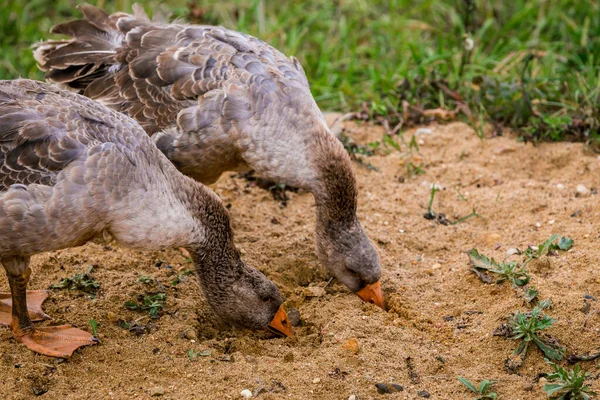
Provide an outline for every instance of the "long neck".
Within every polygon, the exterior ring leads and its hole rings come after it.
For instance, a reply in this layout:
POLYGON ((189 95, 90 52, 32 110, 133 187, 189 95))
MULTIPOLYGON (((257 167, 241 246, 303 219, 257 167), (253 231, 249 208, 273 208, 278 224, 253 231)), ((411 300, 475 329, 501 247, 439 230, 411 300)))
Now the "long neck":
POLYGON ((231 267, 239 257, 233 241, 233 233, 230 223, 230 216, 219 197, 203 185, 181 174, 177 173, 187 184, 180 191, 181 201, 188 204, 189 209, 194 211, 194 216, 197 221, 201 231, 200 235, 193 235, 196 239, 186 247, 192 256, 196 268, 196 272, 203 286, 208 282, 213 286, 222 281, 231 281, 231 277, 238 273, 237 269, 231 267))
POLYGON ((327 229, 330 224, 340 225, 352 223, 356 219, 357 197, 356 179, 354 174, 349 156, 339 141, 332 134, 328 134, 319 139, 316 163, 318 170, 318 180, 316 186, 312 189, 315 197, 317 212, 317 229, 327 229))

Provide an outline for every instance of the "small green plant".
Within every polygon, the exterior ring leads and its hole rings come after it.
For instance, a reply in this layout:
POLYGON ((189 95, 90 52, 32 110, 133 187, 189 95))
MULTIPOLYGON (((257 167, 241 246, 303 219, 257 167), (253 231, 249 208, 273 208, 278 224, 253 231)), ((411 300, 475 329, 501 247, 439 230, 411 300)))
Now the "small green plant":
POLYGON ((190 270, 184 270, 183 272, 179 274, 171 281, 171 285, 173 286, 177 286, 180 283, 186 281, 188 276, 192 274, 192 271, 190 270))
POLYGON ((549 382, 557 382, 555 383, 547 383, 542 388, 551 399, 564 400, 587 400, 592 398, 597 393, 592 391, 589 385, 585 385, 585 381, 588 376, 586 372, 581 370, 579 365, 576 365, 573 370, 568 371, 559 366, 555 363, 546 359, 545 361, 555 369, 553 373, 547 375, 546 377, 549 382))
POLYGON ((142 295, 138 296, 137 301, 127 301, 125 304, 126 308, 137 311, 148 311, 149 315, 154 318, 158 318, 164 307, 166 300, 166 293, 159 293, 151 296, 146 296, 142 295))
POLYGON ((518 355, 526 355, 528 347, 531 342, 538 346, 545 356, 553 360, 562 360, 565 354, 565 349, 556 343, 549 343, 545 342, 538 336, 540 331, 550 328, 556 321, 556 320, 542 313, 542 308, 537 306, 529 313, 517 312, 511 319, 509 324, 512 334, 510 339, 521 340, 514 353, 518 355))
POLYGON ((412 162, 408 162, 407 165, 407 174, 410 178, 417 175, 422 175, 426 173, 425 169, 423 168, 424 164, 422 163, 418 165, 413 164, 412 162))
POLYGON ((535 287, 530 287, 526 289, 524 293, 525 299, 527 303, 530 303, 537 299, 539 292, 535 287))
POLYGON ((190 361, 194 361, 199 357, 207 357, 211 356, 212 352, 212 350, 208 349, 197 352, 193 349, 189 349, 187 352, 188 357, 190 361))
POLYGON ((97 336, 97 330, 100 325, 98 322, 93 319, 90 319, 89 324, 92 330, 92 334, 93 336, 97 336))
POLYGON ((462 377, 457 377, 458 381, 462 383, 466 387, 477 395, 473 400, 483 400, 490 399, 494 400, 497 399, 497 393, 490 390, 495 381, 488 380, 486 379, 481 381, 478 387, 473 384, 472 382, 467 379, 462 377))
POLYGON ((93 266, 89 266, 85 273, 75 273, 72 277, 68 278, 64 278, 57 284, 50 286, 50 289, 56 289, 79 290, 92 295, 96 293, 100 286, 91 275, 92 269, 93 271, 93 266))
POLYGON ((384 134, 382 140, 383 144, 387 147, 391 147, 399 152, 401 152, 401 148, 400 144, 395 141, 389 134, 384 134))
POLYGON ((559 236, 558 234, 554 234, 549 238, 535 247, 530 247, 525 250, 524 254, 528 259, 539 258, 544 255, 549 253, 554 250, 561 250, 565 251, 570 249, 574 243, 573 239, 562 236, 558 242, 559 243, 555 243, 559 236))
POLYGON ((553 304, 551 299, 545 299, 539 303, 539 307, 542 309, 552 309, 553 304))
POLYGON ((154 279, 152 277, 143 275, 137 279, 137 282, 145 284, 150 284, 154 283, 154 279))
POLYGON ((501 283, 507 279, 514 286, 525 286, 530 280, 530 276, 528 272, 525 268, 526 262, 520 265, 515 262, 505 262, 499 263, 495 260, 480 253, 474 248, 467 253, 471 262, 474 271, 485 283, 491 283, 491 279, 485 272, 490 272, 498 275, 497 283, 501 283))

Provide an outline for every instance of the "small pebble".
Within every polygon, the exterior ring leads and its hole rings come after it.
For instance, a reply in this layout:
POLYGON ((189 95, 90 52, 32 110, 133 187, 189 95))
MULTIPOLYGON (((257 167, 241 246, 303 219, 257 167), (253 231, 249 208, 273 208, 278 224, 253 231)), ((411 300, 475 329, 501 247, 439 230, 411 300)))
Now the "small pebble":
POLYGON ((430 397, 430 393, 428 391, 425 390, 417 392, 418 396, 425 398, 429 398, 430 397))
POLYGON ((377 383, 375 385, 379 394, 386 394, 398 392, 403 391, 403 387, 401 385, 397 384, 393 384, 377 383))
POLYGON ((358 400, 356 396, 354 395, 350 395, 348 398, 348 400, 358 400))
POLYGON ((590 194, 590 190, 584 185, 582 184, 578 184, 576 188, 577 194, 581 196, 586 196, 590 194))
POLYGON ((550 220, 549 223, 551 225, 555 223, 555 220, 550 220))
POLYGON ((247 399, 251 398, 253 396, 252 392, 248 389, 245 389, 240 392, 240 396, 247 399))
POLYGON ((314 378, 312 382, 313 384, 317 384, 321 382, 321 379, 319 378, 314 378))
POLYGON ((119 319, 119 318, 114 312, 110 312, 110 310, 107 314, 107 319, 111 322, 116 323, 119 319))
POLYGON ((521 253, 519 249, 515 248, 509 248, 506 252, 506 256, 508 257, 513 255, 517 255, 521 253))
POLYGON ((415 132, 414 136, 425 135, 429 135, 433 133, 433 130, 429 128, 418 128, 415 132))
POLYGON ((348 350, 354 354, 358 354, 360 347, 357 339, 355 338, 351 338, 344 343, 342 347, 344 350, 348 350))
POLYGON ((165 389, 161 387, 155 387, 150 390, 150 395, 154 397, 163 396, 165 393, 165 389))
POLYGON ((543 225, 539 222, 536 222, 535 225, 535 227, 539 228, 543 225))
POLYGON ((560 183, 559 182, 556 186, 557 189, 562 190, 564 189, 564 185, 560 183))
POLYGON ((324 288, 323 287, 315 286, 309 286, 304 289, 302 293, 306 297, 320 297, 325 296, 326 293, 324 288))
POLYGON ((197 340, 197 334, 194 328, 188 328, 184 333, 183 335, 186 339, 191 340, 197 340))
POLYGON ((533 386, 530 382, 526 382, 525 384, 524 382, 523 388, 525 391, 529 391, 533 390, 533 386))
POLYGON ((299 311, 295 308, 291 308, 287 313, 288 319, 290 323, 293 327, 296 327, 300 325, 301 319, 299 311))

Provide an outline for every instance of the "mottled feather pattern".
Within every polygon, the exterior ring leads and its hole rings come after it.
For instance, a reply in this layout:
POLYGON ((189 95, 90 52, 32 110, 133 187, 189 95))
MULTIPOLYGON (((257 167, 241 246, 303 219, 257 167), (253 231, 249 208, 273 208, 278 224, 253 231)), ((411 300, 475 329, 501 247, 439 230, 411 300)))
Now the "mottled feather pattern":
MULTIPOLYGON (((59 248, 82 244, 106 228, 112 230, 122 243, 139 248, 150 246, 164 247, 175 241, 186 243, 191 228, 189 220, 177 228, 177 220, 190 213, 184 207, 188 200, 179 200, 171 188, 175 181, 195 191, 196 184, 179 174, 135 121, 119 113, 111 111, 88 98, 64 91, 47 84, 25 80, 12 81, 0 81, 0 222, 0 255, 18 249, 24 254, 32 254, 52 248, 59 248), (172 238, 152 237, 152 230, 165 225, 173 225, 172 238), (139 218, 146 220, 150 217, 155 220, 145 221, 146 229, 133 227, 129 223, 139 218), (158 201, 165 192, 164 207, 144 207, 144 203, 158 201), (145 199, 146 193, 161 188, 155 198, 145 199)), ((187 197, 186 190, 179 194, 187 197)))
MULTIPOLYGON (((133 117, 152 135, 167 127, 176 137, 169 141, 175 146, 166 153, 178 166, 185 160, 196 159, 192 176, 208 184, 226 170, 247 168, 247 164, 262 172, 273 172, 268 176, 285 182, 293 171, 270 171, 282 163, 293 164, 296 160, 284 161, 293 155, 289 149, 307 147, 305 143, 283 143, 284 147, 260 158, 255 155, 245 156, 243 152, 258 148, 247 139, 232 140, 232 136, 237 137, 244 136, 243 129, 261 129, 261 125, 268 125, 259 136, 287 135, 294 125, 302 125, 301 121, 286 121, 285 118, 296 120, 302 115, 311 114, 304 129, 308 132, 314 129, 314 119, 321 120, 322 116, 311 95, 305 73, 296 59, 287 57, 277 50, 256 38, 220 27, 157 23, 144 17, 128 16, 120 13, 102 17, 103 12, 91 12, 91 6, 85 6, 84 16, 94 16, 93 27, 105 26, 100 34, 88 26, 81 33, 73 30, 74 25, 59 30, 74 39, 51 50, 51 41, 41 45, 35 53, 41 68, 49 71, 48 79, 81 91, 84 95, 133 117), (97 60, 91 62, 88 55, 69 65, 63 63, 63 55, 71 49, 76 53, 81 45, 88 45, 90 50, 98 49, 97 60), (107 69, 105 46, 110 42, 114 53, 112 66, 107 69), (216 124, 214 113, 206 114, 205 109, 215 110, 220 119, 216 124), (218 154, 209 153, 211 149, 223 149, 226 153, 218 154), (94 32, 100 37, 92 40, 88 37, 94 32), (288 154, 284 159, 274 159, 279 154, 288 154), (85 75, 86 71, 92 71, 93 79, 85 75), (225 102, 220 95, 215 97, 214 92, 223 93, 225 102), (115 43, 113 38, 121 38, 120 43, 115 43), (108 21, 98 22, 103 17, 108 21), (219 101, 211 106, 210 101, 219 101)), ((292 178, 289 184, 304 185, 314 178, 310 175, 300 180, 292 178)), ((308 154, 303 154, 298 162, 301 166, 309 164, 308 154)), ((276 138, 272 145, 280 144, 276 138)), ((323 130, 319 122, 316 128, 323 130)))

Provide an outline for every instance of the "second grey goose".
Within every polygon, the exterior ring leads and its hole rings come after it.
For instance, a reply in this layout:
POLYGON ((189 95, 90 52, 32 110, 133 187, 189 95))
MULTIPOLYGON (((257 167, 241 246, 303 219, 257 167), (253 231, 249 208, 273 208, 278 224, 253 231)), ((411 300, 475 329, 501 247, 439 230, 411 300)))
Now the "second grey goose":
POLYGON ((120 12, 110 15, 95 7, 85 4, 78 7, 86 18, 57 25, 51 31, 70 36, 70 40, 47 41, 38 45, 35 56, 41 68, 48 71, 47 79, 76 91, 135 118, 154 139, 157 145, 184 174, 204 183, 213 183, 224 171, 253 169, 261 176, 312 192, 315 198, 317 211, 316 238, 317 255, 332 275, 366 300, 384 307, 379 282, 381 274, 378 256, 357 217, 357 187, 349 156, 331 132, 311 94, 306 76, 299 62, 254 37, 220 27, 189 25, 151 21, 139 6, 134 7, 135 16, 120 12))

